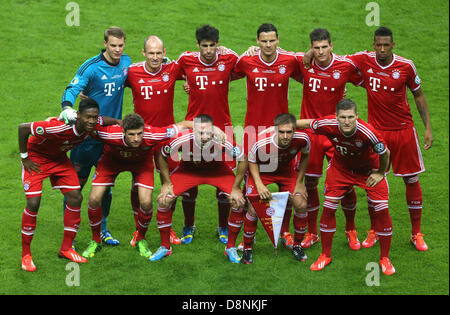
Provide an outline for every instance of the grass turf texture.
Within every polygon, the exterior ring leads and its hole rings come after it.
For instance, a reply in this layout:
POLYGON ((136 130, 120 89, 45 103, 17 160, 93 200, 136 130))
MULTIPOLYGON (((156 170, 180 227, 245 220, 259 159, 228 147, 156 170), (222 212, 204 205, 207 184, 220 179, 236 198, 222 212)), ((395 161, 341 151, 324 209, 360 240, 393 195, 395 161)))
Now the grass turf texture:
MULTIPOLYGON (((230 264, 222 253, 224 248, 215 235, 217 212, 214 188, 201 186, 196 209, 197 232, 193 244, 175 246, 172 256, 156 263, 149 263, 128 245, 134 226, 129 198, 130 174, 122 174, 117 178, 109 224, 109 228, 122 244, 116 248, 106 247, 86 264, 80 266, 80 286, 68 286, 65 281, 71 270, 66 270, 67 261, 56 258, 62 237, 62 197, 59 191, 52 191, 47 181, 44 186, 32 251, 38 271, 26 274, 20 267, 21 244, 20 237, 21 218, 25 200, 21 183, 17 139, 17 124, 59 115, 62 93, 83 61, 97 54, 102 47, 103 31, 111 25, 118 25, 128 33, 125 51, 135 62, 143 60, 141 52, 144 38, 151 33, 163 37, 169 58, 175 59, 185 50, 196 50, 194 31, 196 27, 208 22, 220 30, 220 43, 241 54, 251 45, 255 45, 256 28, 262 23, 270 22, 278 26, 281 48, 294 51, 306 51, 309 46, 309 32, 316 27, 324 27, 330 31, 336 54, 344 54, 371 48, 374 26, 366 26, 366 2, 284 1, 273 2, 253 1, 187 1, 144 2, 115 1, 113 5, 98 2, 78 1, 80 9, 80 27, 66 26, 66 1, 2 1, 0 13, 1 21, 0 28, 6 48, 0 52, 2 83, 0 90, 1 141, 0 146, 1 195, 0 264, 0 294, 319 294, 449 294, 448 263, 449 259, 448 214, 448 8, 448 1, 403 1, 399 4, 380 0, 380 23, 392 28, 396 44, 395 53, 414 60, 429 104, 435 143, 430 151, 422 151, 427 171, 420 176, 424 203, 422 226, 430 251, 418 252, 409 244, 410 222, 405 200, 403 180, 390 175, 390 211, 394 228, 390 258, 398 271, 393 277, 381 276, 379 286, 367 286, 365 280, 370 271, 366 270, 367 262, 378 262, 379 246, 354 252, 347 248, 342 210, 337 210, 337 230, 333 244, 333 263, 321 272, 312 272, 308 268, 320 254, 320 243, 305 251, 309 258, 306 263, 296 262, 290 252, 279 245, 278 257, 259 223, 254 250, 254 264, 250 266, 230 264)), ((229 101, 233 125, 243 124, 246 109, 245 80, 238 80, 230 84, 229 101)), ((86 247, 91 235, 87 215, 87 198, 90 188, 90 183, 84 189, 82 221, 77 239, 77 247, 80 252, 86 247)), ((358 200, 356 223, 361 242, 369 228, 365 193, 357 188, 358 200)), ((183 120, 187 107, 187 97, 177 82, 174 108, 176 120, 183 120)), ((357 102, 362 119, 367 119, 365 90, 348 85, 348 96, 357 102)), ((302 85, 292 81, 290 88, 290 110, 299 117, 302 85)), ((156 224, 156 203, 154 215, 147 234, 151 249, 155 251, 159 245, 159 234, 156 224)), ((423 142, 423 126, 410 93, 409 98, 420 141, 423 142)), ((174 227, 180 236, 184 222, 180 201, 174 216, 174 227)), ((132 112, 131 92, 127 89, 124 99, 124 114, 132 112)), ((155 177, 155 196, 159 191, 159 179, 155 177)))

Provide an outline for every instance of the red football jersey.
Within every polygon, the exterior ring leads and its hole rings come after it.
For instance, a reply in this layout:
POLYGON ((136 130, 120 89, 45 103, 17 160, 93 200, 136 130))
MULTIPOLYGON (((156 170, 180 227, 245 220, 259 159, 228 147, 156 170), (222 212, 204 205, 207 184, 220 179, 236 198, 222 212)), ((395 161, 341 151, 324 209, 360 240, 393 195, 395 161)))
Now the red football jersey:
POLYGON ((161 152, 163 156, 170 158, 175 161, 179 161, 183 167, 207 169, 212 169, 227 161, 238 160, 242 159, 244 153, 241 147, 234 142, 227 141, 223 144, 213 139, 202 148, 200 146, 195 139, 194 131, 189 129, 180 133, 173 139, 161 148, 161 152))
POLYGON ((346 83, 350 82, 357 86, 363 84, 363 79, 357 68, 352 61, 344 57, 338 55, 332 54, 332 59, 329 65, 323 68, 313 61, 309 69, 305 69, 303 65, 303 59, 304 53, 297 53, 296 55, 303 78, 303 96, 301 106, 301 119, 312 119, 334 114, 336 111, 336 105, 344 96, 346 83))
POLYGON ((103 154, 106 155, 111 155, 122 163, 133 163, 145 160, 151 154, 153 147, 172 137, 178 133, 178 129, 175 124, 168 127, 153 127, 149 125, 145 125, 142 144, 137 148, 133 148, 128 146, 125 141, 123 127, 116 125, 111 126, 99 127, 95 133, 96 137, 105 144, 103 154))
POLYGON ((412 61, 394 54, 392 62, 386 66, 381 66, 377 61, 375 52, 363 51, 347 57, 351 59, 359 69, 364 79, 364 85, 366 89, 368 101, 368 122, 376 128, 380 130, 397 130, 413 126, 413 121, 407 97, 407 88, 414 92, 421 87, 421 81, 418 75, 415 67, 412 61))
MULTIPOLYGON (((53 159, 66 158, 67 156, 66 152, 83 142, 90 134, 85 132, 79 135, 76 129, 75 124, 71 125, 67 125, 63 122, 55 118, 48 121, 39 121, 31 123, 31 132, 32 136, 28 139, 27 149, 30 154, 36 153, 53 159)), ((101 116, 97 124, 97 128, 101 127, 102 121, 101 116)))
POLYGON ((368 172, 374 168, 378 168, 379 164, 378 155, 382 154, 387 150, 384 141, 376 130, 370 125, 360 119, 357 120, 356 128, 354 132, 351 136, 346 136, 340 131, 339 123, 335 117, 331 115, 329 116, 312 120, 310 127, 315 133, 324 135, 328 138, 335 148, 335 152, 330 163, 332 163, 336 166, 345 168, 352 171, 360 173, 364 173, 368 172))
POLYGON ((155 73, 150 72, 146 67, 145 61, 137 63, 133 64, 129 67, 126 84, 131 88, 133 97, 134 111, 142 117, 146 123, 153 126, 162 127, 174 123, 173 104, 175 81, 181 79, 180 72, 180 68, 178 64, 174 62, 162 65, 159 71, 155 73))
POLYGON ((186 76, 190 90, 188 108, 185 120, 193 120, 198 114, 208 114, 214 119, 214 125, 225 131, 225 126, 231 126, 231 121, 228 100, 228 92, 231 73, 238 59, 238 55, 229 49, 225 54, 217 54, 216 59, 213 63, 209 64, 204 63, 200 58, 200 52, 186 52, 181 54, 177 62, 186 76))
POLYGON ((234 74, 240 77, 247 76, 247 111, 245 119, 245 126, 259 126, 268 127, 273 125, 274 119, 279 113, 289 113, 288 100, 289 78, 299 75, 299 68, 294 54, 289 52, 281 52, 277 52, 277 56, 273 62, 269 63, 264 62, 259 54, 254 56, 241 56, 234 70, 234 74))
POLYGON ((268 132, 259 136, 257 141, 252 145, 250 150, 247 154, 249 162, 258 164, 261 173, 276 173, 288 171, 293 169, 296 155, 300 152, 309 153, 310 145, 310 138, 305 132, 295 131, 290 145, 285 148, 281 148, 277 145, 276 134, 275 132, 268 132))

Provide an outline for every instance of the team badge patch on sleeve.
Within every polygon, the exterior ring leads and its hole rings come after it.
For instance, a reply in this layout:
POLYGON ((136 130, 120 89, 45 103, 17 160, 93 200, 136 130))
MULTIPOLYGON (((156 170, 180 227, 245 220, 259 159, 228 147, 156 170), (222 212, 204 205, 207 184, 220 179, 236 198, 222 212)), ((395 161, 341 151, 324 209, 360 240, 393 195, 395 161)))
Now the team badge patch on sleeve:
POLYGON ((380 142, 379 142, 375 144, 374 144, 373 148, 374 152, 379 154, 385 151, 385 147, 384 143, 380 142))
POLYGON ((175 129, 173 128, 167 128, 166 135, 167 138, 171 138, 171 137, 175 136, 175 129))

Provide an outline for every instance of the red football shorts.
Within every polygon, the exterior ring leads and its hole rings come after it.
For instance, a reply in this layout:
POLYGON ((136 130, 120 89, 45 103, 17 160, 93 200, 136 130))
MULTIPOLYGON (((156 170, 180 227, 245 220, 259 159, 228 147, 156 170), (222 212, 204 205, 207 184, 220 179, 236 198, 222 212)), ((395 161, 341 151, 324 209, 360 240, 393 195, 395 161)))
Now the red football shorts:
MULTIPOLYGON (((279 185, 279 191, 284 192, 288 191, 292 194, 294 193, 298 174, 292 169, 288 172, 284 173, 260 173, 260 177, 264 185, 275 184, 279 185)), ((246 182, 244 186, 246 189, 246 196, 258 195, 258 193, 255 182, 252 176, 248 173, 246 177, 246 182)))
POLYGON ((370 200, 377 202, 383 201, 387 202, 389 198, 389 191, 388 184, 385 177, 374 187, 367 187, 366 182, 369 175, 360 173, 354 173, 346 169, 339 167, 335 167, 332 163, 328 166, 324 188, 324 194, 326 198, 339 200, 343 198, 346 193, 355 185, 366 190, 367 196, 370 200))
POLYGON ((68 191, 81 189, 81 188, 77 174, 70 160, 66 157, 60 160, 54 160, 38 155, 33 155, 30 151, 29 155, 29 159, 36 163, 40 164, 41 173, 35 173, 31 174, 22 167, 22 179, 23 187, 25 192, 26 198, 41 196, 42 192, 42 184, 45 178, 49 177, 53 189, 60 189, 63 194, 67 193, 68 191))
POLYGON ((416 129, 413 126, 405 129, 389 131, 383 130, 379 130, 379 131, 384 139, 387 146, 390 151, 390 158, 393 172, 395 176, 412 176, 424 172, 425 168, 416 129))
MULTIPOLYGON (((306 132, 310 138, 310 150, 308 164, 305 175, 312 177, 321 177, 323 173, 323 165, 324 157, 326 157, 328 161, 331 159, 334 153, 334 147, 327 137, 323 135, 319 135, 314 133, 308 129, 303 131, 306 132)), ((300 161, 301 153, 299 153, 296 158, 296 166, 300 161)))
POLYGON ((114 186, 116 177, 122 172, 128 171, 132 173, 135 187, 136 186, 154 190, 154 168, 152 159, 153 155, 149 154, 147 160, 136 162, 126 162, 115 159, 109 156, 102 155, 99 161, 93 179, 92 186, 114 186))
POLYGON ((180 165, 170 176, 171 181, 173 185, 173 189, 175 196, 178 196, 191 188, 204 184, 208 184, 217 188, 229 195, 231 192, 235 178, 235 174, 227 163, 223 162, 213 169, 197 168, 199 169, 194 168, 184 167, 182 163, 180 165))

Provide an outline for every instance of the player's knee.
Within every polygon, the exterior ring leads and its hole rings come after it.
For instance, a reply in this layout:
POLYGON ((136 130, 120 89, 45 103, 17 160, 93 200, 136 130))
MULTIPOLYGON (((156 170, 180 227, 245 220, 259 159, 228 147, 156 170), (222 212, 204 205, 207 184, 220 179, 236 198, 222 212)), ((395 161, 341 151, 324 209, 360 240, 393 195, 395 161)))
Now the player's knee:
POLYGON ((419 182, 419 176, 417 175, 413 176, 409 176, 403 177, 403 180, 406 185, 414 185, 419 182))
POLYGON ((70 206, 76 207, 80 207, 82 203, 83 197, 80 191, 81 190, 74 190, 67 192, 65 195, 67 204, 70 206))
POLYGON ((307 210, 307 201, 304 197, 296 195, 296 196, 293 197, 292 204, 295 212, 306 212, 307 210))
POLYGON ((307 176, 305 176, 305 185, 307 189, 316 188, 318 186, 319 178, 315 177, 307 176))
POLYGON ((27 198, 26 206, 29 211, 32 212, 36 212, 38 211, 40 206, 40 202, 41 198, 39 197, 33 197, 31 198, 27 198))

